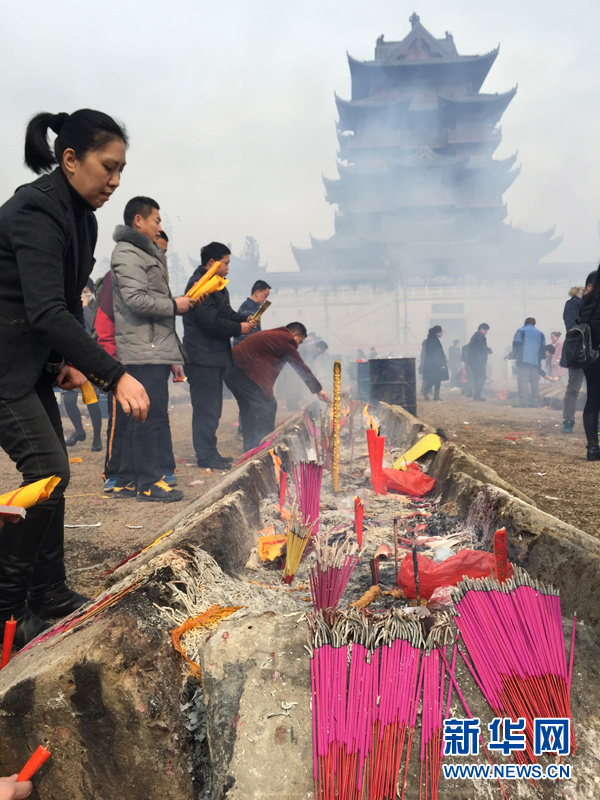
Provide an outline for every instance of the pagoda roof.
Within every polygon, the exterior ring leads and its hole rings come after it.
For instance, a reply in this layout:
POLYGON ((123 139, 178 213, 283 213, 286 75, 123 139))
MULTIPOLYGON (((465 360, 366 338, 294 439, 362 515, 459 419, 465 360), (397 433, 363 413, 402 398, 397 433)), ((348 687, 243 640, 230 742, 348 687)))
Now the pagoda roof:
POLYGON ((384 78, 390 79, 397 84, 404 81, 427 78, 444 83, 460 81, 470 83, 474 91, 479 90, 498 54, 499 48, 482 55, 459 55, 451 34, 447 32, 444 39, 437 39, 422 25, 418 15, 414 13, 410 16, 411 30, 400 42, 385 42, 383 36, 378 38, 375 50, 375 59, 371 61, 360 61, 348 56, 353 83, 353 97, 359 98, 370 94, 369 88, 374 75, 380 74, 384 78), (357 83, 355 96, 354 79, 357 83))
POLYGON ((426 102, 414 102, 412 95, 408 90, 401 95, 392 98, 377 95, 359 99, 345 100, 335 94, 335 100, 339 116, 339 127, 344 130, 353 129, 359 120, 372 120, 380 114, 392 115, 397 119, 408 112, 412 114, 438 112, 457 118, 462 118, 476 116, 484 118, 492 124, 499 120, 516 93, 518 87, 515 87, 505 93, 482 94, 470 92, 464 95, 447 97, 442 90, 433 98, 426 102))
POLYGON ((480 159, 474 158, 466 154, 459 154, 445 155, 424 146, 413 152, 404 156, 394 155, 388 158, 347 164, 338 163, 338 171, 341 177, 348 175, 379 175, 386 174, 397 168, 420 169, 437 169, 441 167, 463 167, 468 170, 481 170, 492 173, 502 173, 510 171, 517 159, 517 153, 503 159, 494 159, 490 158, 480 159))
POLYGON ((465 56, 443 57, 428 60, 408 61, 360 61, 347 54, 352 80, 352 91, 353 99, 361 99, 373 93, 375 87, 380 88, 385 86, 398 87, 419 81, 435 82, 441 85, 452 83, 469 84, 475 92, 479 91, 499 52, 499 47, 489 53, 479 56, 465 56))
POLYGON ((462 116, 474 114, 484 116, 491 124, 498 121, 516 94, 517 86, 504 93, 486 94, 469 94, 462 96, 449 98, 440 93, 438 100, 440 110, 449 112, 456 116, 462 116))

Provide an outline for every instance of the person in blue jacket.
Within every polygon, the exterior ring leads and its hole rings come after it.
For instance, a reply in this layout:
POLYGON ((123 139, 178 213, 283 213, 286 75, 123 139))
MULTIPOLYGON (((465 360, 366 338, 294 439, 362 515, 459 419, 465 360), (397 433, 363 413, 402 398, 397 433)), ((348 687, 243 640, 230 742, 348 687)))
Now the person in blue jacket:
POLYGON ((512 348, 516 359, 517 378, 519 401, 516 407, 539 407, 539 393, 540 365, 545 349, 545 334, 536 328, 536 320, 531 317, 527 317, 523 326, 517 330, 513 338, 512 348))

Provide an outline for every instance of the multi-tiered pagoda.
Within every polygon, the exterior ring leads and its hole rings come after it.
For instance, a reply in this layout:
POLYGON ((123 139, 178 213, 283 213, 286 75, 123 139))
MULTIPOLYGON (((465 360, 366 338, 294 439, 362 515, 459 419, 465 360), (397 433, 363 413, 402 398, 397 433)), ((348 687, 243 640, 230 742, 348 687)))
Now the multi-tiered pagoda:
POLYGON ((338 113, 339 180, 324 179, 327 201, 336 206, 335 233, 329 240, 313 240, 310 250, 292 248, 301 272, 298 278, 337 284, 377 283, 408 285, 430 279, 461 281, 525 273, 560 243, 551 230, 538 234, 528 233, 504 223, 507 212, 502 197, 519 173, 515 156, 500 160, 492 158, 501 141, 500 118, 516 93, 516 88, 502 94, 484 94, 480 89, 497 56, 498 48, 485 55, 459 55, 450 32, 437 40, 424 27, 413 12, 410 33, 400 42, 377 41, 373 61, 358 61, 348 56, 353 88, 350 101, 336 97, 338 113))

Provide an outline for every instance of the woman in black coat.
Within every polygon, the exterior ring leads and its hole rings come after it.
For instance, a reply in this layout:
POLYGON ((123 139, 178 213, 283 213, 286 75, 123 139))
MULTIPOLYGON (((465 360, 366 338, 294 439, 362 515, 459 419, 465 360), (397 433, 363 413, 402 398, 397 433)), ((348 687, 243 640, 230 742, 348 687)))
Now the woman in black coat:
MULTIPOLYGON (((587 441, 587 461, 600 461, 600 451, 598 435, 598 427, 600 412, 600 359, 592 365, 583 370, 586 379, 587 393, 586 403, 583 412, 583 423, 587 441)), ((590 326, 592 345, 595 349, 600 349, 600 266, 593 280, 592 289, 584 295, 577 320, 578 323, 586 323, 590 326)), ((590 276, 588 276, 586 289, 589 285, 590 276)))
POLYGON ((441 382, 449 379, 447 364, 446 358, 440 340, 443 330, 438 324, 429 329, 427 338, 423 341, 421 354, 420 371, 423 377, 422 394, 425 400, 430 400, 429 393, 433 387, 433 400, 440 400, 439 394, 441 382))
POLYGON ((26 518, 0 529, 0 634, 7 619, 17 619, 15 646, 21 647, 48 627, 44 620, 68 615, 88 599, 67 588, 63 556, 64 522, 64 492, 69 480, 69 468, 62 428, 52 385, 68 390, 82 386, 87 379, 103 390, 111 389, 126 412, 145 418, 149 401, 142 386, 126 373, 125 367, 106 353, 85 331, 80 297, 93 267, 97 228, 94 212, 106 202, 118 186, 125 161, 126 133, 115 121, 103 113, 86 109, 70 114, 38 114, 28 125, 25 143, 25 163, 38 174, 57 168, 18 190, 0 209, 0 446, 18 466, 24 485, 55 475, 61 480, 49 499, 28 510, 26 518), (48 143, 49 128, 57 135, 52 153, 48 143))

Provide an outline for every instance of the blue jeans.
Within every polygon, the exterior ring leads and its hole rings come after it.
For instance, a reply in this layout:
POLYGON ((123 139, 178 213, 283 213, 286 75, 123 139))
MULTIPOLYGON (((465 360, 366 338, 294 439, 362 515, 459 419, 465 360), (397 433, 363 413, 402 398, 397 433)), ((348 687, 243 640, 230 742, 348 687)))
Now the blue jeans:
POLYGON ((29 509, 25 518, 15 524, 7 523, 0 530, 0 619, 7 619, 13 612, 17 617, 23 613, 29 588, 37 592, 64 580, 64 492, 69 482, 70 472, 62 425, 54 393, 49 383, 40 383, 31 392, 16 400, 0 399, 0 446, 8 454, 22 475, 22 486, 55 475, 62 478, 49 499, 29 509))

